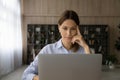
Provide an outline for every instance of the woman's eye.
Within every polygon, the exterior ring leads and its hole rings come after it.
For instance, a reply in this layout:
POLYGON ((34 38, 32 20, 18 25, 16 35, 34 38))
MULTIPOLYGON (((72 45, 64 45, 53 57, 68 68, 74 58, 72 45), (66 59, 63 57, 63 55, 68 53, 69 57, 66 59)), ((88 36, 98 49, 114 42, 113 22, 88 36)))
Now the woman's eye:
POLYGON ((71 28, 71 30, 76 30, 76 28, 71 28))
POLYGON ((67 28, 62 28, 65 30, 67 30, 67 28))

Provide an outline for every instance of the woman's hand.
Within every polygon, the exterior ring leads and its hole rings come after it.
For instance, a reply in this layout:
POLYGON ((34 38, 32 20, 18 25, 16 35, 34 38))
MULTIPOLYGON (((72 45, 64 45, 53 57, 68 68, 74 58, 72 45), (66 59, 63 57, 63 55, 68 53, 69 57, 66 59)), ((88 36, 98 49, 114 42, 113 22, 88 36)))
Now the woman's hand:
POLYGON ((36 74, 33 78, 33 80, 39 80, 39 76, 37 75, 36 74))
POLYGON ((87 52, 89 55, 90 51, 89 46, 87 44, 81 34, 77 26, 77 35, 74 36, 72 40, 73 45, 75 43, 76 43, 80 45, 80 46, 84 48, 86 54, 87 52))

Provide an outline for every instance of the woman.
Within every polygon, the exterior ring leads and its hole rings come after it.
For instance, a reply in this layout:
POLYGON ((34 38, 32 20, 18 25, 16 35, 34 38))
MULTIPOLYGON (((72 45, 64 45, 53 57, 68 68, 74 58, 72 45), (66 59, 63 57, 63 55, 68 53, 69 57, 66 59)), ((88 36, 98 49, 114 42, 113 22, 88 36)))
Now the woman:
MULTIPOLYGON (((39 53, 39 54, 43 54, 47 53, 49 54, 56 53, 60 52, 59 53, 69 54, 71 53, 75 53, 90 54, 91 53, 90 50, 89 46, 88 46, 80 33, 79 29, 78 28, 79 24, 80 24, 78 15, 77 14, 77 13, 71 10, 66 10, 62 15, 58 22, 58 28, 61 35, 61 39, 58 42, 51 44, 46 45, 39 53)), ((23 80, 39 80, 38 73, 38 55, 35 59, 25 71, 24 70, 23 76, 23 80)))

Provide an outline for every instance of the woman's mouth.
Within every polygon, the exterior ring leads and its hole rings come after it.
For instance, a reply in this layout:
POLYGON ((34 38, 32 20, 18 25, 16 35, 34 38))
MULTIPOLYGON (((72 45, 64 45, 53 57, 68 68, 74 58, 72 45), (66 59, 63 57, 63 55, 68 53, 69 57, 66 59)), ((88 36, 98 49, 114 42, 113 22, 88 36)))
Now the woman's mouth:
POLYGON ((64 37, 67 39, 72 39, 72 37, 64 37))

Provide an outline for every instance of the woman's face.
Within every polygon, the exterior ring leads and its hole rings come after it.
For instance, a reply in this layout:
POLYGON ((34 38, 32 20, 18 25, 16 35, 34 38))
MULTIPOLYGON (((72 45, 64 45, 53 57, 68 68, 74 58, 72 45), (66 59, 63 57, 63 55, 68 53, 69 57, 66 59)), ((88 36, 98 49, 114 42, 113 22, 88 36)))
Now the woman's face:
POLYGON ((68 43, 71 43, 72 39, 77 33, 77 25, 72 19, 68 19, 66 20, 60 25, 59 26, 59 31, 61 35, 62 39, 62 41, 64 41, 68 43))

